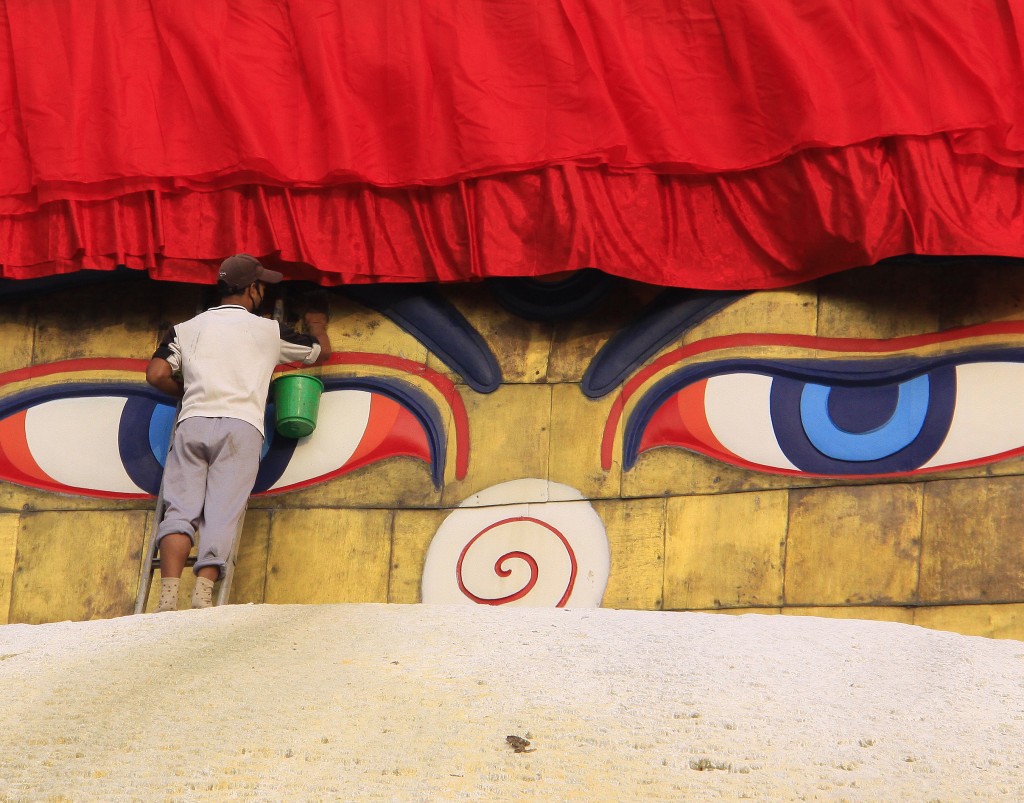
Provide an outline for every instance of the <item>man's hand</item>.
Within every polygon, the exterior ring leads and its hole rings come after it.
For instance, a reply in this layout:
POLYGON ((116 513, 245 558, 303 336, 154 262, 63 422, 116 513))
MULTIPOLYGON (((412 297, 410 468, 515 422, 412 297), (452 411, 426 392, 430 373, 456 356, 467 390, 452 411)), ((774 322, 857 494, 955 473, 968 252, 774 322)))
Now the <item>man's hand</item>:
POLYGON ((147 366, 146 379, 151 386, 175 398, 181 398, 183 394, 183 384, 180 379, 174 376, 170 363, 159 357, 154 357, 147 366))
POLYGON ((322 363, 326 358, 330 356, 332 348, 327 331, 328 315, 321 311, 308 310, 303 316, 303 321, 307 332, 317 340, 321 347, 321 354, 316 363, 322 363))

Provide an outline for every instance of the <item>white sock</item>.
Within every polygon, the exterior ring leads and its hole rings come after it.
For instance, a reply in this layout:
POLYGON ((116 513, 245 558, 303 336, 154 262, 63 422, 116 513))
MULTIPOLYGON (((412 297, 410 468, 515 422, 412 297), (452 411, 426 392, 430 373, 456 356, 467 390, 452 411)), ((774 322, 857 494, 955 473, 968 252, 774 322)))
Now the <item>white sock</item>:
POLYGON ((176 611, 178 607, 178 597, 180 578, 161 578, 161 590, 158 605, 155 612, 163 612, 176 611))
POLYGON ((212 606, 212 592, 214 585, 214 581, 197 575, 191 603, 191 608, 196 609, 207 608, 212 606))

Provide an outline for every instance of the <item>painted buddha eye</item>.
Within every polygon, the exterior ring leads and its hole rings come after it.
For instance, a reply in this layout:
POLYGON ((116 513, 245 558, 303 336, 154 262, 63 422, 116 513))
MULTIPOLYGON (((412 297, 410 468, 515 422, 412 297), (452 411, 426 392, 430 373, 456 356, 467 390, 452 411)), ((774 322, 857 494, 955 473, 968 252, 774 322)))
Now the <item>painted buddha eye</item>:
MULTIPOLYGON (((39 387, 11 395, 0 401, 0 479, 48 491, 107 498, 136 498, 157 495, 175 411, 164 396, 137 382, 75 383, 39 387)), ((277 435, 270 424, 254 493, 275 493, 311 485, 390 457, 409 456, 428 462, 435 485, 440 484, 444 469, 447 437, 439 411, 428 397, 407 383, 392 379, 327 378, 315 432, 307 438, 292 440, 277 435)))
POLYGON ((694 450, 732 464, 764 471, 821 476, 881 476, 914 474, 991 463, 1024 452, 1024 418, 1015 410, 1014 401, 1024 393, 1024 352, 1008 349, 997 352, 951 354, 937 359, 905 358, 864 361, 729 361, 685 369, 658 382, 640 401, 627 422, 624 461, 629 468, 641 453, 657 447, 673 446, 694 450))

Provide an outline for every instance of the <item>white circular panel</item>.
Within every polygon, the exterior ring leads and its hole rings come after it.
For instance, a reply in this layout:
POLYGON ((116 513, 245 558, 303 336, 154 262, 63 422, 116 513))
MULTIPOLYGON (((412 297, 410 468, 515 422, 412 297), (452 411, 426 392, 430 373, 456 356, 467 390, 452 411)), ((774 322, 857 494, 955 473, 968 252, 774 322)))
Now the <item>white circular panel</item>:
POLYGON ((496 485, 470 497, 446 518, 432 540, 426 556, 422 582, 422 598, 424 603, 511 605, 542 607, 599 607, 608 580, 610 560, 605 526, 589 502, 572 487, 536 479, 522 479, 496 485))

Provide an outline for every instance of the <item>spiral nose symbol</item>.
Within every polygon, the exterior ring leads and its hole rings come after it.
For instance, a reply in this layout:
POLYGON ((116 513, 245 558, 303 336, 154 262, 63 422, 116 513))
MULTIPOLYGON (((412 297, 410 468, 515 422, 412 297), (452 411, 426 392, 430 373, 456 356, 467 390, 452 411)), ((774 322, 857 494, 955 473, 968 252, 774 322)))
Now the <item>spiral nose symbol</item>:
POLYGON ((423 572, 422 598, 424 603, 593 607, 600 605, 609 573, 609 548, 603 523, 591 505, 577 490, 565 485, 537 479, 522 479, 499 484, 471 496, 446 518, 430 543, 423 572))

